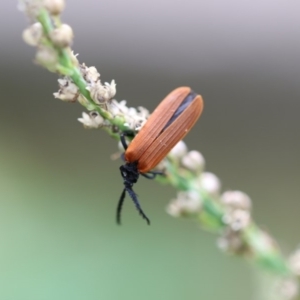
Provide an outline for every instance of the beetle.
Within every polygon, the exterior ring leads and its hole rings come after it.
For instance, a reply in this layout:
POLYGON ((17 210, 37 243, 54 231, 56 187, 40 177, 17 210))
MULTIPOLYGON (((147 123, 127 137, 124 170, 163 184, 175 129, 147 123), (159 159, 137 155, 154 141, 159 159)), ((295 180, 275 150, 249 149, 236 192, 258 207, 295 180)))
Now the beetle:
POLYGON ((202 97, 194 92, 188 87, 179 87, 167 95, 150 116, 147 121, 128 146, 124 137, 133 134, 128 132, 123 132, 120 138, 125 151, 123 155, 125 162, 120 168, 121 175, 123 179, 124 188, 118 202, 116 218, 118 224, 121 224, 121 212, 125 197, 127 192, 134 203, 139 213, 146 221, 150 226, 150 220, 143 211, 140 205, 136 194, 131 187, 138 181, 139 174, 149 179, 153 179, 156 175, 164 173, 151 171, 191 129, 202 113, 203 107, 203 101, 202 97))

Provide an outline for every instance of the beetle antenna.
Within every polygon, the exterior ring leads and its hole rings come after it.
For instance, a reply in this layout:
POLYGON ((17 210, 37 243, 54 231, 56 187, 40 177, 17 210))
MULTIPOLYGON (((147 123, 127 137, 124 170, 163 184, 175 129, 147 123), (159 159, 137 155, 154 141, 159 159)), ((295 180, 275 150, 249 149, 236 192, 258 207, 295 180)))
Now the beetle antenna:
MULTIPOLYGON (((134 192, 130 186, 125 186, 125 189, 124 189, 122 194, 121 197, 122 199, 122 196, 125 190, 126 189, 126 190, 133 201, 135 205, 136 208, 140 214, 146 221, 148 225, 150 225, 150 221, 149 219, 143 211, 140 205, 135 192, 134 192)), ((118 206, 120 206, 119 204, 118 206)))
POLYGON ((126 193, 126 189, 124 188, 120 197, 117 208, 116 221, 118 225, 121 225, 121 213, 123 204, 125 199, 126 193))

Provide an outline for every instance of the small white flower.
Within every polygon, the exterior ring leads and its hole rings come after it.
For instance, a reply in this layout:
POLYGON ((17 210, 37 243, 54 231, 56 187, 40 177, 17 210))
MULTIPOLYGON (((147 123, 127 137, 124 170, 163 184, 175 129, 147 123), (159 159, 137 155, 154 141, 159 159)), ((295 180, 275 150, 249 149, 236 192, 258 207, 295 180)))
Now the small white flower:
POLYGON ((104 104, 105 102, 104 98, 103 97, 103 92, 102 85, 99 80, 98 82, 91 84, 86 87, 87 90, 89 90, 91 98, 97 103, 100 104, 104 104))
POLYGON ((102 126, 104 122, 103 118, 96 112, 91 112, 88 114, 84 112, 82 114, 82 118, 78 118, 78 121, 82 123, 83 124, 85 128, 98 128, 102 126))
POLYGON ((300 249, 298 249, 290 256, 289 260, 289 264, 291 269, 294 273, 296 276, 300 276, 300 249))
POLYGON ((215 174, 209 172, 205 172, 201 174, 198 180, 199 185, 210 194, 214 196, 216 196, 219 194, 221 187, 221 183, 219 179, 215 174))
POLYGON ((173 216, 176 217, 187 214, 189 215, 196 214, 200 212, 202 207, 202 202, 199 193, 196 191, 186 191, 184 192, 182 191, 177 194, 177 199, 174 200, 168 205, 167 210, 168 213, 173 216))
POLYGON ((239 209, 235 209, 237 210, 234 210, 224 216, 223 221, 230 226, 230 228, 234 231, 239 231, 244 229, 249 226, 251 219, 250 213, 247 211, 239 209))
POLYGON ((115 102, 117 105, 119 109, 119 113, 126 114, 127 114, 127 113, 129 109, 127 106, 127 102, 126 100, 122 100, 118 103, 116 100, 115 102))
POLYGON ((115 96, 116 90, 116 85, 113 79, 111 83, 112 84, 105 83, 104 87, 98 80, 96 83, 90 84, 87 88, 90 92, 90 94, 92 98, 96 103, 100 104, 104 104, 108 102, 115 96))
POLYGON ((137 116, 137 112, 136 108, 131 107, 129 108, 128 109, 128 113, 127 111, 128 116, 133 117, 133 118, 137 116))
POLYGON ((239 232, 235 232, 231 230, 228 227, 222 234, 222 236, 217 239, 217 245, 219 248, 221 250, 225 252, 232 253, 236 253, 242 251, 244 247, 243 240, 239 232))
POLYGON ((137 117, 134 124, 133 123, 133 127, 134 131, 138 132, 138 131, 142 130, 141 129, 145 124, 147 120, 147 119, 137 117))
POLYGON ((122 109, 124 112, 124 116, 129 128, 136 132, 140 131, 143 126, 146 122, 147 120, 145 117, 145 116, 147 112, 145 109, 141 111, 136 109, 136 108, 131 107, 129 108, 126 107, 122 109))
POLYGON ((123 124, 133 131, 137 132, 140 130, 147 120, 145 116, 149 112, 145 109, 140 108, 137 110, 136 108, 128 107, 127 107, 125 99, 119 102, 113 99, 107 103, 107 108, 110 113, 114 116, 121 116, 125 119, 125 123, 123 124))
POLYGON ((187 153, 188 149, 185 143, 181 140, 172 148, 169 154, 169 155, 175 159, 180 159, 187 153))
POLYGON ((155 166, 153 170, 156 171, 165 172, 166 168, 166 160, 164 159, 158 163, 159 164, 155 166))
POLYGON ((205 163, 205 160, 203 156, 200 152, 193 150, 195 151, 189 151, 182 159, 182 165, 188 169, 195 172, 200 173, 203 171, 205 163))
POLYGON ((147 119, 149 116, 149 111, 145 108, 141 106, 139 106, 137 112, 138 116, 143 119, 147 119))
POLYGON ((94 66, 88 67, 90 68, 86 67, 83 63, 82 68, 83 66, 82 71, 84 79, 87 81, 88 85, 89 84, 95 83, 100 80, 100 74, 94 66))
POLYGON ((66 77, 62 79, 58 79, 60 89, 59 90, 57 93, 54 93, 54 97, 62 100, 68 102, 74 102, 78 99, 79 93, 79 91, 76 85, 67 77, 66 77))
POLYGON ((146 120, 144 119, 142 119, 136 116, 137 117, 131 117, 127 115, 124 115, 126 122, 123 124, 128 127, 128 129, 132 130, 132 131, 136 132, 140 131, 144 124, 145 124, 146 120))
POLYGON ((65 1, 63 0, 44 0, 44 5, 47 10, 48 10, 51 15, 57 15, 61 14, 65 7, 65 1))
POLYGON ((69 47, 71 44, 73 40, 74 35, 71 26, 70 26, 66 24, 62 24, 60 27, 56 28, 52 31, 50 32, 49 36, 54 45, 61 48, 69 47))
POLYGON ((25 12, 28 17, 30 20, 35 21, 37 16, 43 7, 43 1, 37 0, 19 0, 18 7, 19 10, 25 12))
POLYGON ((105 87, 107 88, 109 96, 109 100, 113 98, 116 94, 116 85, 115 80, 112 80, 110 84, 106 82, 105 83, 105 87))
POLYGON ((41 23, 37 22, 36 22, 29 27, 23 31, 23 40, 28 44, 31 46, 37 46, 39 43, 43 35, 43 29, 41 23))
POLYGON ((120 115, 121 113, 119 106, 120 106, 120 102, 117 102, 117 101, 113 99, 113 100, 108 103, 107 104, 107 108, 110 113, 114 116, 120 115))
POLYGON ((82 118, 78 118, 78 121, 87 126, 91 124, 92 122, 91 118, 90 118, 89 114, 88 114, 85 112, 82 113, 82 118))
POLYGON ((219 237, 217 240, 217 245, 219 249, 225 252, 228 251, 229 247, 229 243, 228 240, 223 237, 219 237))
POLYGON ((241 191, 235 190, 237 191, 227 191, 222 194, 220 199, 221 203, 222 203, 228 207, 234 209, 239 209, 250 210, 251 208, 251 200, 249 196, 243 192, 241 191))
POLYGON ((39 45, 37 50, 35 58, 35 62, 43 66, 52 72, 55 72, 57 67, 58 59, 57 53, 54 49, 47 47, 39 45))

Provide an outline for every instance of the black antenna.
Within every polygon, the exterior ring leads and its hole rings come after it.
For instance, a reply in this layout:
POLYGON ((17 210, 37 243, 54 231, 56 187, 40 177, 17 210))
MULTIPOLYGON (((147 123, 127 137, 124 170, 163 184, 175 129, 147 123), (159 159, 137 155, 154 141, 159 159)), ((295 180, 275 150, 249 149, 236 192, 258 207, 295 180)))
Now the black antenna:
POLYGON ((150 225, 150 221, 149 219, 143 211, 140 205, 136 194, 133 190, 131 186, 126 186, 125 184, 125 188, 123 190, 121 195, 117 206, 116 221, 118 225, 121 225, 121 213, 122 209, 126 194, 126 190, 127 192, 135 205, 135 206, 139 213, 146 221, 148 225, 150 225))
POLYGON ((121 213, 123 204, 125 199, 126 193, 126 189, 124 188, 120 197, 117 208, 116 221, 118 225, 121 225, 121 213))
POLYGON ((135 192, 134 192, 130 186, 126 186, 125 184, 125 188, 129 195, 133 201, 135 205, 135 206, 139 213, 146 221, 148 225, 150 225, 150 221, 149 219, 143 211, 141 207, 137 198, 137 196, 135 192))

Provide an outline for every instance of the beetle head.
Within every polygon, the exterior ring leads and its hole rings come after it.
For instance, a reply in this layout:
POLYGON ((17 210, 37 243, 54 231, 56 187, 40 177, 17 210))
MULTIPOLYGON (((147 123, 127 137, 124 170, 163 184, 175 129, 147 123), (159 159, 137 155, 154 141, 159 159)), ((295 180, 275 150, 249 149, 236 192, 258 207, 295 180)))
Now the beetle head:
POLYGON ((134 183, 136 183, 139 177, 139 172, 137 166, 137 162, 132 162, 134 163, 126 163, 124 166, 123 164, 120 168, 122 178, 123 176, 124 184, 125 186, 132 187, 134 183))

